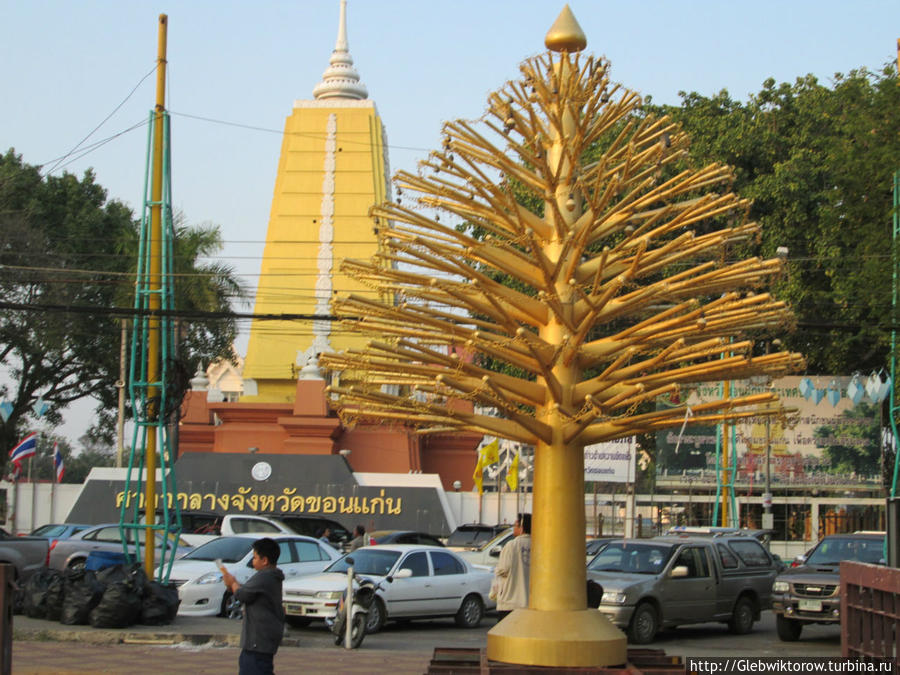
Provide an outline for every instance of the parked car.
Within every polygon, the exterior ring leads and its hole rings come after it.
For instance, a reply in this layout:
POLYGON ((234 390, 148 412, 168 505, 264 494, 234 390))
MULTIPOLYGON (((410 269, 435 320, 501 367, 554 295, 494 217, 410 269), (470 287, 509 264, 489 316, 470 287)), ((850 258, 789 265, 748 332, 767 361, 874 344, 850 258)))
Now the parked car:
POLYGON ((693 536, 710 536, 714 537, 729 536, 746 536, 755 538, 766 548, 775 562, 777 571, 781 572, 788 567, 780 556, 771 552, 770 547, 773 530, 769 529, 739 528, 734 527, 676 526, 666 531, 666 535, 693 536))
MULTIPOLYGON (((47 563, 49 567, 62 571, 68 568, 76 568, 84 566, 91 552, 124 552, 123 540, 118 522, 94 526, 73 535, 67 539, 57 540, 51 544, 47 563)), ((191 550, 191 546, 181 538, 176 538, 171 535, 167 538, 161 533, 157 531, 155 560, 160 559, 163 548, 167 550, 176 549, 176 559, 191 550)), ((134 530, 129 529, 127 532, 129 552, 135 554, 134 530)), ((141 531, 138 536, 141 549, 144 545, 144 535, 141 531)))
POLYGON ((775 562, 759 541, 752 537, 725 535, 717 537, 665 536, 644 540, 616 540, 607 544, 587 567, 587 578, 601 587, 601 601, 598 607, 615 624, 626 631, 632 644, 645 644, 651 642, 660 628, 695 623, 718 621, 727 623, 733 634, 749 633, 762 610, 771 607, 771 584, 777 574, 775 562))
POLYGON ((615 540, 615 537, 600 537, 596 538, 587 539, 585 545, 586 553, 586 559, 588 563, 601 549, 601 548, 609 542, 615 540))
POLYGON ((445 545, 452 550, 476 550, 495 536, 501 532, 509 528, 509 525, 489 525, 474 523, 459 526, 446 538, 445 545))
POLYGON ((400 530, 381 530, 367 533, 367 538, 370 546, 389 544, 414 544, 432 546, 444 547, 444 543, 438 538, 429 534, 414 531, 400 530))
POLYGON ((319 574, 301 577, 285 582, 283 589, 283 602, 286 616, 308 621, 333 618, 342 593, 347 583, 347 569, 352 565, 357 575, 381 584, 368 615, 367 632, 378 632, 387 620, 452 616, 461 627, 477 627, 487 611, 496 605, 488 596, 493 574, 489 569, 467 563, 457 554, 444 548, 412 545, 381 545, 361 548, 340 558, 319 574))
POLYGON ((320 538, 326 528, 330 531, 328 539, 332 546, 339 550, 345 545, 349 543, 352 538, 351 532, 338 522, 327 518, 316 516, 292 515, 268 515, 271 519, 286 526, 298 534, 316 538, 320 538))
POLYGON ((45 538, 49 541, 68 538, 75 534, 93 526, 86 524, 72 524, 64 523, 62 524, 47 524, 37 528, 28 536, 45 538))
POLYGON ((192 545, 197 546, 215 539, 220 536, 228 536, 251 533, 263 536, 278 534, 296 534, 289 526, 265 516, 237 514, 230 514, 223 516, 203 513, 199 515, 192 513, 181 514, 183 530, 182 537, 192 545), (191 532, 187 532, 189 528, 193 528, 191 532))
POLYGON ((0 527, 0 563, 9 564, 14 567, 16 579, 24 581, 37 570, 46 565, 49 545, 47 539, 40 537, 23 537, 15 536, 0 527))
POLYGON ((776 578, 773 585, 773 609, 776 615, 776 630, 781 641, 795 641, 799 639, 804 625, 813 623, 830 624, 840 623, 840 582, 839 567, 841 561, 855 561, 873 564, 884 564, 885 533, 856 533, 826 536, 809 552, 801 565, 787 569, 776 578))
MULTIPOLYGON (((219 615, 235 617, 240 615, 240 610, 231 593, 224 586, 221 572, 213 562, 219 558, 239 582, 243 583, 253 574, 252 561, 253 554, 252 545, 260 536, 254 534, 248 535, 223 536, 195 548, 173 563, 169 579, 178 589, 180 604, 177 614, 185 616, 212 616, 219 615)), ((300 575, 320 572, 333 561, 340 557, 340 553, 330 545, 313 538, 299 535, 272 534, 271 538, 278 542, 280 551, 277 563, 288 581, 300 575)))
POLYGON ((509 527, 501 532, 477 550, 473 551, 462 551, 458 552, 459 556, 471 564, 492 567, 496 566, 503 546, 514 537, 513 528, 509 527))

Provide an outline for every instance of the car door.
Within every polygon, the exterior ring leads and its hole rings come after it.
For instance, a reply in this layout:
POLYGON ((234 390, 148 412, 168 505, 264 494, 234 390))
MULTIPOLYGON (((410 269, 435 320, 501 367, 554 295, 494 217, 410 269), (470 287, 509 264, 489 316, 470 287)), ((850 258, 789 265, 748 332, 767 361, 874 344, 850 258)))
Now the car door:
POLYGON ((428 551, 431 558, 433 574, 432 586, 436 611, 446 614, 455 614, 462 602, 463 597, 471 590, 476 590, 467 575, 465 565, 449 552, 441 551, 428 551))
POLYGON ((97 551, 123 552, 122 540, 119 526, 115 525, 101 528, 85 536, 82 540, 85 544, 85 548, 88 552, 97 551))
POLYGON ((676 555, 661 585, 661 598, 664 621, 675 623, 689 623, 707 620, 715 613, 716 585, 707 552, 707 546, 686 545, 676 555), (687 567, 687 577, 672 577, 672 571, 679 567, 687 567))
POLYGON ((297 576, 299 566, 297 553, 295 549, 295 540, 289 539, 280 539, 276 540, 280 548, 279 558, 277 564, 278 568, 282 570, 287 580, 297 576))
POLYGON ((326 565, 330 562, 331 558, 323 549, 318 542, 306 540, 295 540, 294 543, 297 553, 297 562, 295 565, 295 576, 317 573, 323 570, 326 565))
POLYGON ((395 570, 409 569, 412 573, 411 577, 401 578, 395 578, 392 583, 388 584, 385 594, 388 615, 393 617, 426 615, 439 613, 435 608, 430 565, 426 551, 414 551, 407 554, 400 562, 395 570))

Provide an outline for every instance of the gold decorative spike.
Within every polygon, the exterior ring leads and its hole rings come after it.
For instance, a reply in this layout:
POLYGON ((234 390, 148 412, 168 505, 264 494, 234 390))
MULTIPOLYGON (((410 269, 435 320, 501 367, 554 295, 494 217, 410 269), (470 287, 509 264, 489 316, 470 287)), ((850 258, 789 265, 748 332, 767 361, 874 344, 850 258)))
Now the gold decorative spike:
POLYGON ((545 36, 545 45, 550 51, 571 53, 583 51, 587 44, 586 36, 577 21, 567 3, 545 36))

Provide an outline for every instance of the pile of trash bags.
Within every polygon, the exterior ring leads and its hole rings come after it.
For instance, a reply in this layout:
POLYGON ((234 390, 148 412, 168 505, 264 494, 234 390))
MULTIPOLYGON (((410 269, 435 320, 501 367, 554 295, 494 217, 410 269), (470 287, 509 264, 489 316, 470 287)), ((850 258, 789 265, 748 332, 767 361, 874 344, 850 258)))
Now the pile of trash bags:
POLYGON ((29 578, 22 590, 22 612, 29 617, 57 621, 69 625, 90 625, 100 628, 124 628, 135 624, 152 625, 170 624, 175 618, 180 601, 176 587, 172 584, 165 585, 148 579, 140 563, 115 565, 98 571, 83 569, 67 569, 64 573, 48 568, 40 569, 29 578))

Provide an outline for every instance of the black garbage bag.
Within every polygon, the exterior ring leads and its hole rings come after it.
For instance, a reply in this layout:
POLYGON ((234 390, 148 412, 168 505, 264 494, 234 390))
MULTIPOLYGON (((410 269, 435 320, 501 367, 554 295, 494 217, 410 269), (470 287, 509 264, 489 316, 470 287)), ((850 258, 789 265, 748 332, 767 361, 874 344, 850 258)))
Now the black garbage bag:
POLYGON ((58 573, 50 582, 48 586, 45 603, 46 607, 46 619, 53 621, 60 621, 65 595, 65 581, 64 576, 60 573, 58 573))
POLYGON ((133 585, 135 589, 140 595, 144 594, 148 583, 148 579, 143 567, 142 563, 135 562, 110 566, 96 572, 98 581, 108 586, 116 582, 127 581, 133 585))
POLYGON ((14 581, 12 582, 11 589, 13 593, 13 602, 12 606, 13 614, 17 614, 19 615, 24 614, 25 592, 25 588, 23 584, 14 581))
POLYGON ((101 600, 104 590, 103 584, 97 580, 95 572, 90 570, 82 569, 70 569, 64 573, 64 597, 60 619, 61 623, 68 625, 84 625, 89 623, 90 613, 101 600))
POLYGON ((48 568, 41 568, 31 575, 25 584, 24 591, 24 613, 31 618, 47 619, 47 606, 48 596, 51 586, 55 582, 53 603, 59 605, 58 596, 61 591, 61 575, 59 571, 48 568))
POLYGON ((171 623, 175 618, 180 602, 177 587, 173 584, 164 585, 155 581, 151 581, 147 585, 144 595, 141 611, 140 623, 144 625, 165 625, 171 623))
POLYGON ((102 628, 122 628, 130 626, 137 622, 140 617, 142 605, 142 594, 130 579, 115 581, 107 586, 99 603, 90 613, 90 624, 95 627, 102 628))

